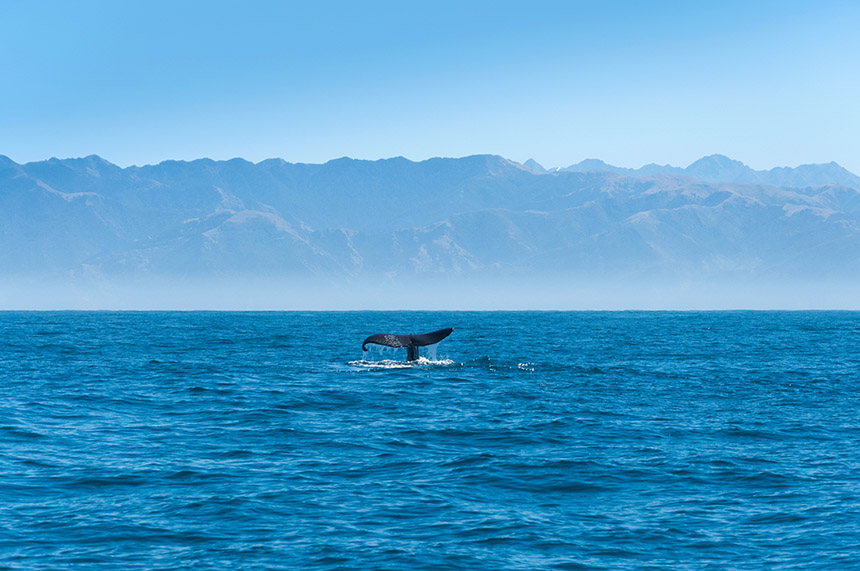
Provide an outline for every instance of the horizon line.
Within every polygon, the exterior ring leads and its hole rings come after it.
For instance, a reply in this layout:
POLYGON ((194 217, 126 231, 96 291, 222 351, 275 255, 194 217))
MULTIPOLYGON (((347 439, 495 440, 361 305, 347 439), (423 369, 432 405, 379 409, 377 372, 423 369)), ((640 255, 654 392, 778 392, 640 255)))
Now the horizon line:
POLYGON ((714 153, 700 157, 685 167, 664 163, 649 162, 637 167, 613 165, 595 157, 587 157, 577 162, 564 166, 545 167, 532 156, 520 162, 497 153, 481 153, 459 156, 434 156, 416 160, 400 155, 372 159, 351 157, 347 155, 332 158, 324 162, 292 162, 282 157, 271 157, 255 162, 239 156, 221 159, 217 159, 205 156, 191 159, 166 159, 153 163, 121 165, 113 162, 95 153, 83 156, 59 158, 55 156, 39 160, 20 163, 5 154, 0 154, 0 159, 6 159, 19 167, 56 161, 78 161, 96 158, 122 170, 158 166, 168 163, 191 163, 205 161, 217 163, 226 163, 234 161, 240 161, 257 166, 270 161, 280 161, 286 164, 295 165, 320 166, 344 160, 373 163, 397 160, 403 160, 415 164, 436 160, 459 160, 480 157, 488 157, 499 158, 513 163, 538 174, 550 174, 574 167, 589 161, 597 161, 610 168, 630 170, 634 171, 651 166, 674 168, 685 170, 702 159, 723 158, 739 163, 754 172, 768 172, 778 169, 795 169, 806 166, 816 166, 835 165, 853 175, 858 175, 835 161, 819 163, 801 163, 795 166, 776 166, 766 169, 755 169, 744 162, 724 154, 714 153), (532 160, 546 171, 541 173, 524 165, 532 160))

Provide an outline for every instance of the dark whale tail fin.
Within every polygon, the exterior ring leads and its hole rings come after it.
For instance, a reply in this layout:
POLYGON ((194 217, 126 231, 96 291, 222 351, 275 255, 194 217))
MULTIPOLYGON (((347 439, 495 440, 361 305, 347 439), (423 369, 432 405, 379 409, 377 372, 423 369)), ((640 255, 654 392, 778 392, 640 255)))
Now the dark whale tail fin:
POLYGON ((453 332, 453 328, 447 328, 432 332, 418 335, 411 335, 412 345, 419 346, 425 346, 435 344, 439 342, 448 336, 453 332))
POLYGON ((365 339, 362 344, 362 350, 367 351, 366 344, 377 344, 385 346, 398 348, 407 347, 407 360, 415 360, 418 356, 418 347, 430 345, 437 343, 445 338, 453 332, 453 328, 447 328, 428 333, 416 335, 374 334, 365 339))

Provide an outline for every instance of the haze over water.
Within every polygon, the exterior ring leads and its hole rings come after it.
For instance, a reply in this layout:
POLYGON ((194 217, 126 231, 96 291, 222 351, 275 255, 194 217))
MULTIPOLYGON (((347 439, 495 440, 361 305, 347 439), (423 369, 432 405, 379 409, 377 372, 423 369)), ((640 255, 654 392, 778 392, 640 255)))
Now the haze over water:
POLYGON ((641 569, 645 568, 826 569, 851 567, 858 558, 860 507, 858 388, 860 314, 851 312, 519 313, 489 312, 214 313, 0 312, 0 472, 0 567, 11 569, 641 569), (455 332, 438 346, 434 361, 407 368, 367 361, 359 343, 368 333, 423 331, 451 326, 455 332))

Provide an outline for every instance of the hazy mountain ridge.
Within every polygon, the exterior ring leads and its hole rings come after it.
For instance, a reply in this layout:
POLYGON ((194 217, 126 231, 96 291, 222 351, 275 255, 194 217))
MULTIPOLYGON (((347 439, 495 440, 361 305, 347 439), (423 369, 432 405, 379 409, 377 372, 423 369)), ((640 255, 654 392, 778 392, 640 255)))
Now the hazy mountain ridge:
MULTIPOLYGON (((559 170, 567 172, 581 172, 604 171, 632 177, 645 177, 657 174, 666 174, 687 175, 702 181, 715 183, 724 182, 747 184, 757 184, 795 188, 804 188, 821 186, 829 184, 840 184, 860 189, 860 178, 834 162, 823 164, 807 164, 796 167, 778 167, 768 170, 754 170, 741 162, 716 154, 701 158, 684 168, 667 165, 649 164, 637 169, 617 167, 596 159, 587 159, 559 170)), ((530 159, 531 168, 537 172, 549 172, 537 163, 530 159)))
POLYGON ((781 176, 786 180, 846 180, 845 169, 830 164, 758 172, 726 157, 707 157, 678 172, 629 173, 590 168, 541 174, 536 163, 523 165, 497 156, 480 155, 413 162, 401 157, 377 161, 337 159, 324 164, 294 164, 273 158, 256 164, 240 159, 177 161, 123 169, 96 156, 18 164, 0 155, 0 265, 6 275, 174 276, 262 275, 266 276, 557 275, 755 275, 784 276, 860 274, 860 188, 843 183, 795 188, 707 181, 708 177, 781 176))

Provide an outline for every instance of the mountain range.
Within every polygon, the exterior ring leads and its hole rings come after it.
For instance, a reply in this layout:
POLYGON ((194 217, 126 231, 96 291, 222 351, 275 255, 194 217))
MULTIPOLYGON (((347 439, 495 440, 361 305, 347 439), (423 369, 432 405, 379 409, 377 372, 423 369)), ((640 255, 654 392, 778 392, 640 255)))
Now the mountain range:
POLYGON ((833 184, 841 184, 860 189, 860 178, 834 162, 823 164, 805 164, 794 168, 786 167, 778 167, 768 170, 755 170, 741 162, 719 154, 714 154, 700 159, 685 168, 666 165, 649 164, 637 169, 613 166, 598 159, 587 159, 567 167, 548 170, 532 159, 522 164, 537 173, 560 172, 584 172, 605 171, 632 177, 644 177, 660 174, 686 175, 701 181, 715 183, 726 182, 746 184, 756 184, 795 188, 803 188, 833 184))
POLYGON ((591 160, 549 173, 532 160, 522 164, 491 154, 413 162, 401 157, 375 161, 341 158, 322 164, 296 164, 273 158, 255 164, 241 159, 178 161, 123 168, 95 156, 20 164, 0 155, 0 271, 3 278, 100 278, 155 276, 166 278, 252 276, 283 278, 334 279, 381 276, 389 280, 426 276, 445 277, 533 278, 543 276, 576 279, 724 278, 813 279, 860 277, 860 178, 834 163, 758 171, 720 155, 705 157, 685 168, 652 165, 627 170, 591 160))

